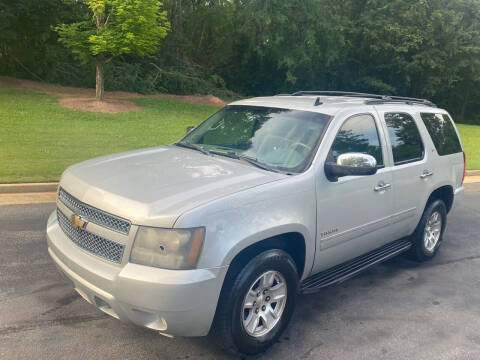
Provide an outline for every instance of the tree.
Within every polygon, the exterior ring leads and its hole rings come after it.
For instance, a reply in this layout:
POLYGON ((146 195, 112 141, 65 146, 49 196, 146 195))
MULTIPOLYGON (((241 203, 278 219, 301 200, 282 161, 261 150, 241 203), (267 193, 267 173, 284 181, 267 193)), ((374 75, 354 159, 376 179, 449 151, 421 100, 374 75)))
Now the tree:
POLYGON ((102 101, 104 97, 104 85, 103 66, 117 56, 127 54, 145 56, 154 52, 160 40, 166 36, 169 28, 166 12, 161 10, 162 3, 157 0, 84 0, 81 6, 87 6, 92 16, 76 23, 59 25, 55 29, 59 35, 59 41, 71 50, 78 60, 85 63, 95 59, 96 67, 96 99, 102 101))
MULTIPOLYGON (((46 66, 46 53, 51 54, 53 47, 58 47, 55 34, 51 30, 51 25, 72 18, 74 14, 71 8, 71 4, 66 3, 62 0, 26 0, 6 1, 0 0, 0 73, 16 76, 21 75, 28 76, 37 80, 42 80, 42 71, 46 66)), ((59 61, 58 56, 54 59, 59 61)))
POLYGON ((347 90, 429 98, 452 112, 456 120, 480 123, 480 0, 177 0, 139 0, 0 0, 0 74, 77 86, 90 86, 94 78, 91 60, 98 62, 98 91, 102 94, 103 65, 113 57, 121 54, 109 66, 105 78, 113 89, 144 92, 215 93, 231 96, 230 90, 246 95, 262 95, 306 89, 347 90), (162 37, 166 37, 155 52, 150 53, 162 37), (139 59, 136 55, 151 54, 151 58, 139 59), (52 31, 52 24, 69 24, 56 27, 57 32, 52 31), (79 66, 78 58, 87 65, 79 66), (160 5, 166 12, 159 11, 160 5))

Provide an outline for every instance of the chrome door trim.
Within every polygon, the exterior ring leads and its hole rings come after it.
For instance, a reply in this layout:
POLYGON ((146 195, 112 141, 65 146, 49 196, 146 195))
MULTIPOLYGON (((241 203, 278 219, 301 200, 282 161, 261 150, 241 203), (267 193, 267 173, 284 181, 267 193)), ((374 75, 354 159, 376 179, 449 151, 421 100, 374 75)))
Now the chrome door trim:
POLYGON ((407 209, 396 213, 391 216, 391 222, 392 224, 397 223, 404 220, 415 216, 417 208, 416 207, 412 207, 412 208, 407 209))
POLYGON ((321 243, 320 248, 323 250, 342 244, 353 239, 367 234, 403 220, 413 217, 416 213, 416 207, 407 209, 371 222, 357 226, 348 230, 337 232, 320 239, 321 243), (341 237, 341 239, 337 238, 341 237))
POLYGON ((369 222, 341 232, 335 233, 322 239, 320 239, 321 243, 321 251, 344 243, 358 237, 372 232, 387 226, 391 223, 389 223, 390 216, 388 216, 383 218, 369 222))

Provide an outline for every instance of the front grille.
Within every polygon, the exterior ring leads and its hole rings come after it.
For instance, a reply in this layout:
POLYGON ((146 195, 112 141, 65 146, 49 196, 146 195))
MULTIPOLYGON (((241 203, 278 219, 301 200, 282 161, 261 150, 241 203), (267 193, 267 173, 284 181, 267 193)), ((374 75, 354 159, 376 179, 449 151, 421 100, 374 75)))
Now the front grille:
POLYGON ((63 231, 76 245, 89 252, 95 255, 116 263, 120 263, 121 262, 124 250, 124 245, 111 241, 85 230, 82 228, 75 228, 64 213, 57 208, 57 216, 60 226, 63 231))
POLYGON ((126 235, 128 234, 131 226, 131 223, 127 220, 108 213, 86 204, 77 199, 61 188, 60 187, 58 194, 60 201, 76 214, 89 221, 126 235))

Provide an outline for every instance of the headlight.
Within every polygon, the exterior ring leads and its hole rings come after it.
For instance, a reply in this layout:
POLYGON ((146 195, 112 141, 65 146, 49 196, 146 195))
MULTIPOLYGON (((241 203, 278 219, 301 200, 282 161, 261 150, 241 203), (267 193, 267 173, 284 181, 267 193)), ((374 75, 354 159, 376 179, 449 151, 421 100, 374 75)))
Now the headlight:
POLYGON ((130 260, 133 263, 167 269, 192 269, 196 266, 203 243, 205 232, 204 227, 188 229, 168 229, 140 226, 137 232, 131 253, 130 260))

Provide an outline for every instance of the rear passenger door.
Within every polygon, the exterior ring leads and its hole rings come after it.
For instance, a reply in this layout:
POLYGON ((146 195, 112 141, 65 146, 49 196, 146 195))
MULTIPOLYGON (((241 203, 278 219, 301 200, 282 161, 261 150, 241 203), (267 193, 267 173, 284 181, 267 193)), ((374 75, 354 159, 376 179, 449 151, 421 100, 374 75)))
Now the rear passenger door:
POLYGON ((433 170, 429 164, 429 155, 425 149, 424 142, 420 134, 419 125, 413 113, 403 111, 382 109, 379 113, 382 120, 392 161, 392 185, 394 200, 391 220, 391 231, 399 238, 410 235, 415 229, 419 217, 423 211, 423 205, 431 187, 431 176, 433 176, 433 170))

